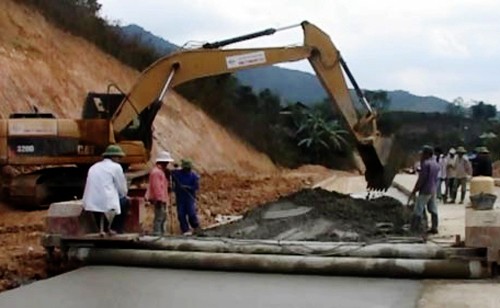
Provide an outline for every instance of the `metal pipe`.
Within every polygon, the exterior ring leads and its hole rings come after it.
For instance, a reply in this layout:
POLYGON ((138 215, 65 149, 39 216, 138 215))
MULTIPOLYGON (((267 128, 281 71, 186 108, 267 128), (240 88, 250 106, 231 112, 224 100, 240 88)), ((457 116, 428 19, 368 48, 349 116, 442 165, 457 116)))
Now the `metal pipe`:
POLYGON ((275 34, 277 32, 290 29, 295 27, 299 27, 301 24, 292 25, 283 27, 275 29, 276 28, 270 28, 261 31, 224 40, 211 43, 206 43, 202 45, 202 48, 207 49, 214 49, 226 46, 232 44, 252 39, 257 38, 262 36, 271 35, 275 34))
POLYGON ((163 238, 159 239, 143 240, 134 243, 139 249, 162 250, 191 251, 218 253, 268 254, 289 255, 306 255, 381 258, 435 259, 444 259, 453 254, 456 249, 447 249, 434 244, 402 244, 380 243, 373 244, 334 242, 291 242, 269 241, 250 240, 222 239, 213 238, 207 239, 202 238, 198 239, 180 238, 163 238))
POLYGON ((174 63, 176 64, 172 65, 172 69, 162 89, 158 98, 158 101, 162 101, 167 92, 168 89, 170 84, 179 65, 178 63, 174 63))
POLYGON ((138 250, 83 248, 70 248, 68 255, 71 260, 83 262, 87 264, 129 266, 164 268, 253 272, 299 274, 360 276, 405 278, 451 278, 455 279, 474 278, 484 278, 488 276, 488 272, 479 261, 436 260, 385 259, 377 258, 326 257, 304 256, 272 255, 251 255, 228 253, 216 253, 194 252, 138 250))
POLYGON ((373 110, 366 98, 360 87, 358 85, 347 64, 344 59, 340 56, 340 63, 345 72, 354 88, 360 102, 364 104, 364 105, 370 113, 373 113, 373 110))

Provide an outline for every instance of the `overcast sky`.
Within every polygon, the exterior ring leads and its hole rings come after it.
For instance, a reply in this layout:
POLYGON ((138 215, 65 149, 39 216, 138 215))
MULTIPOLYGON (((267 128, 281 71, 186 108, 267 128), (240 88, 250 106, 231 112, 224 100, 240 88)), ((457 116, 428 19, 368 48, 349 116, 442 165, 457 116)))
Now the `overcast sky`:
MULTIPOLYGON (((98 0, 102 5, 102 14, 109 20, 118 21, 123 25, 134 23, 157 35, 178 45, 191 41, 214 41, 241 35, 273 27, 280 27, 299 23, 304 20, 312 22, 328 33, 350 67, 362 88, 392 90, 403 89, 419 95, 434 95, 451 101, 460 96, 467 100, 480 100, 500 106, 500 0, 423 0, 415 1, 391 0, 287 0, 255 0, 251 1, 229 0, 98 0)), ((301 43, 303 38, 300 28, 293 30, 285 31, 268 38, 254 40, 234 47, 282 46, 301 43)), ((312 72, 306 60, 284 66, 312 72)))

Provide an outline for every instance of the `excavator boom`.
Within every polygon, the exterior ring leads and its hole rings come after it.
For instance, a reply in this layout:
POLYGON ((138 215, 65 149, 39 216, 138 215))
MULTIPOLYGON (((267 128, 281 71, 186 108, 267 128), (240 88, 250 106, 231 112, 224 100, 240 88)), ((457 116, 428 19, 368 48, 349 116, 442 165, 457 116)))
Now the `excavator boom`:
POLYGON ((365 174, 369 189, 385 190, 390 186, 396 171, 396 167, 389 164, 397 161, 392 150, 392 138, 382 137, 376 126, 376 115, 369 105, 364 97, 359 97, 369 111, 360 116, 360 111, 356 109, 344 77, 345 70, 354 87, 361 93, 340 54, 328 35, 312 24, 305 21, 300 24, 304 32, 304 42, 303 46, 289 47, 241 49, 220 49, 225 45, 260 36, 273 34, 276 30, 270 29, 241 37, 211 44, 205 44, 204 48, 180 51, 160 59, 144 71, 136 83, 117 109, 111 120, 116 135, 120 134, 144 109, 155 103, 162 100, 167 90, 183 83, 200 78, 234 72, 241 70, 287 62, 308 59, 322 85, 330 96, 331 100, 357 142, 357 147, 366 168, 365 174))

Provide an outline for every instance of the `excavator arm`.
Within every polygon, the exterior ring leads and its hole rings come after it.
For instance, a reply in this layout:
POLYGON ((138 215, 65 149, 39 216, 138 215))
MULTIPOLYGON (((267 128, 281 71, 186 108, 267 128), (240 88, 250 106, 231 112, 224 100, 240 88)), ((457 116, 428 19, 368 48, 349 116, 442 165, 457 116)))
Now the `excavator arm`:
POLYGON ((181 84, 195 79, 280 63, 308 59, 321 83, 330 97, 336 109, 346 123, 348 128, 357 141, 357 146, 366 168, 365 175, 369 188, 386 190, 390 185, 395 173, 395 169, 388 166, 388 162, 393 161, 391 157, 392 139, 381 136, 376 126, 376 115, 363 96, 340 54, 328 35, 312 24, 306 21, 301 23, 304 33, 304 42, 303 46, 289 47, 241 49, 220 49, 220 47, 236 42, 274 33, 277 30, 271 29, 237 38, 211 44, 205 44, 203 48, 190 50, 182 50, 160 59, 144 71, 129 93, 124 99, 112 118, 112 124, 115 134, 119 135, 143 110, 163 99, 167 90, 181 84), (344 77, 344 70, 351 81, 368 111, 365 115, 360 115, 352 99, 344 77))

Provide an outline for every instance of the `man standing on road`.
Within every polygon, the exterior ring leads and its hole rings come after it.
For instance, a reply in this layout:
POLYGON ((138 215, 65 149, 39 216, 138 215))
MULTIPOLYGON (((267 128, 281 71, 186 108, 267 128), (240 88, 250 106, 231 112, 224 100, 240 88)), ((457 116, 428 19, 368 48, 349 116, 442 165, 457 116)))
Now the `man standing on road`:
POLYGON ((438 147, 437 146, 434 150, 434 154, 436 159, 436 161, 440 167, 439 175, 438 176, 437 197, 440 200, 444 203, 446 200, 448 193, 447 185, 446 181, 447 177, 446 172, 446 164, 447 160, 446 155, 444 155, 442 150, 438 147), (444 194, 442 190, 442 189, 443 183, 445 187, 444 194))
POLYGON ((455 162, 456 178, 454 182, 454 187, 451 198, 451 203, 455 203, 456 198, 458 191, 458 187, 462 188, 461 189, 461 193, 460 204, 463 204, 465 198, 467 181, 468 177, 472 175, 472 168, 468 158, 464 155, 466 152, 465 148, 461 146, 457 150, 457 158, 455 162))
POLYGON ((192 171, 192 161, 184 159, 181 162, 181 170, 173 170, 171 174, 173 179, 177 205, 177 211, 181 232, 186 235, 190 234, 190 226, 194 229, 195 233, 199 228, 199 222, 196 211, 196 193, 199 188, 199 176, 192 171))
POLYGON ((83 196, 83 201, 85 210, 93 213, 97 223, 99 224, 100 233, 102 236, 106 232, 111 235, 123 232, 125 216, 128 210, 127 187, 127 182, 122 167, 118 162, 121 157, 126 155, 118 145, 109 145, 102 155, 103 159, 95 164, 89 169, 83 196), (116 214, 122 216, 117 216, 114 222, 112 217, 116 214), (107 219, 106 214, 111 214, 111 219, 107 219))
POLYGON ((160 236, 164 234, 166 229, 165 225, 167 219, 166 210, 169 205, 169 181, 166 176, 168 164, 174 161, 169 152, 163 151, 158 154, 155 162, 156 162, 154 167, 150 173, 149 178, 149 185, 145 197, 154 207, 153 234, 160 236))
POLYGON ((450 148, 449 151, 448 156, 446 160, 446 173, 447 177, 446 181, 447 189, 447 195, 444 199, 446 203, 451 202, 451 199, 453 195, 454 188, 456 177, 456 151, 454 148, 450 148))
POLYGON ((433 149, 428 146, 424 146, 421 153, 421 167, 419 172, 418 179, 410 196, 410 198, 414 198, 417 194, 411 225, 411 230, 415 232, 421 232, 422 222, 426 204, 427 205, 427 209, 431 215, 431 228, 427 233, 438 234, 438 214, 436 200, 436 194, 438 178, 438 174, 440 169, 439 165, 433 157, 433 149))

